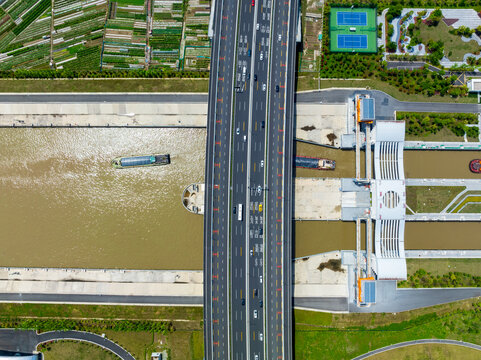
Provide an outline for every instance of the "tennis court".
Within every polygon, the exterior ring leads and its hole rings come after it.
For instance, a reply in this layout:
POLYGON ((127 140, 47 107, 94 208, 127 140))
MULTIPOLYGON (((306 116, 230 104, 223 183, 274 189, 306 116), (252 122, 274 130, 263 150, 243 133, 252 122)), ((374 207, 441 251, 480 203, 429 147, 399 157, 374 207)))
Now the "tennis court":
POLYGON ((334 7, 330 9, 329 25, 330 29, 329 37, 330 51, 335 52, 377 53, 377 8, 339 7, 334 7))
POLYGON ((367 24, 367 13, 365 12, 337 12, 337 25, 340 26, 366 26, 367 24))
POLYGON ((338 48, 347 49, 366 49, 367 47, 367 35, 348 35, 338 34, 338 48))

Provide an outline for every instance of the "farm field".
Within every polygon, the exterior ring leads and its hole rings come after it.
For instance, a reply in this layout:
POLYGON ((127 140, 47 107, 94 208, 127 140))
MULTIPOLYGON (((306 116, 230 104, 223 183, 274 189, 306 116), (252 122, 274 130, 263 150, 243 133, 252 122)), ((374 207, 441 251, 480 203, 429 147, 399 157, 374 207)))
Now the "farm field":
POLYGON ((30 0, 5 0, 0 6, 0 70, 33 69, 62 69, 79 71, 86 70, 118 69, 119 70, 159 68, 183 70, 208 70, 210 62, 210 42, 207 34, 210 11, 210 0, 30 0))

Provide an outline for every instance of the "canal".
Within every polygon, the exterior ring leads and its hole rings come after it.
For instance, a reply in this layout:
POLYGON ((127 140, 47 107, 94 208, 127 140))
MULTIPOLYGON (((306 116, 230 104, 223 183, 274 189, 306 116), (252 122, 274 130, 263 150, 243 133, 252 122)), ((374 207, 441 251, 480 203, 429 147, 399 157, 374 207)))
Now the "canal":
MULTIPOLYGON (((0 254, 0 266, 119 268, 152 269, 203 269, 203 217, 186 212, 181 203, 181 193, 190 182, 204 182, 205 142, 206 130, 200 129, 0 129, 0 209, 0 236, 2 247, 0 254), (116 170, 110 166, 110 160, 118 156, 141 155, 153 153, 171 153, 172 164, 167 166, 116 170)), ((406 249, 464 249, 479 248, 479 241, 474 234, 481 234, 481 223, 407 223, 406 228, 406 249)), ((332 250, 355 248, 355 223, 304 221, 295 223, 294 256, 299 257, 332 250)), ((467 162, 480 154, 475 152, 405 152, 405 175, 412 177, 435 177, 468 178, 467 162)), ((355 152, 336 150, 298 142, 296 146, 296 154, 336 159, 337 169, 331 172, 296 168, 296 177, 355 177, 355 152)))

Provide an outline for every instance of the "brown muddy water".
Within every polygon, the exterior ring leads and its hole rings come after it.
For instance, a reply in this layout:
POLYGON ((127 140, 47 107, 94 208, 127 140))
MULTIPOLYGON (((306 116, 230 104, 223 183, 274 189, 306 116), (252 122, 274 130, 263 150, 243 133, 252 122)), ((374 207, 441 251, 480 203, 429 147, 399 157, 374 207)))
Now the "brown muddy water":
MULTIPOLYGON (((204 182, 205 141, 206 133, 203 129, 0 129, 0 237, 1 241, 0 266, 65 267, 157 269, 203 269, 203 217, 189 213, 183 208, 180 197, 184 188, 191 182, 204 182), (153 153, 171 153, 172 164, 167 166, 116 170, 110 166, 111 159, 120 156, 143 155, 153 153)), ((406 228, 406 249, 463 249, 480 248, 479 238, 475 234, 481 233, 481 223, 407 223, 406 228)), ((327 251, 355 248, 355 223, 304 221, 295 223, 294 256, 299 257, 327 251)), ((475 152, 420 152, 405 152, 405 168, 410 177, 468 177, 466 162, 480 154, 475 152)), ((337 161, 337 170, 330 172, 296 168, 296 175, 304 177, 354 177, 355 152, 336 150, 296 142, 297 154, 330 158, 337 161)))
POLYGON ((205 129, 0 129, 0 237, 1 241, 0 266, 71 267, 156 269, 201 269, 203 262, 203 218, 186 212, 180 201, 183 188, 193 182, 204 182, 205 129), (112 159, 119 156, 154 154, 171 153, 172 165, 127 169, 115 169, 109 164, 112 159))

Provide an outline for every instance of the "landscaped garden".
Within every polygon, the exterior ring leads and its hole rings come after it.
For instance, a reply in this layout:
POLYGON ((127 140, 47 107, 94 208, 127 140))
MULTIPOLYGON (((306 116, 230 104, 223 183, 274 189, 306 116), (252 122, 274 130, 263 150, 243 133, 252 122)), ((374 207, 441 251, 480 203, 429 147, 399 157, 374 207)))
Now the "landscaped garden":
POLYGON ((466 188, 462 186, 406 186, 406 205, 416 213, 438 213, 445 209, 449 204, 459 193, 466 188))

